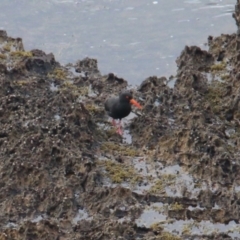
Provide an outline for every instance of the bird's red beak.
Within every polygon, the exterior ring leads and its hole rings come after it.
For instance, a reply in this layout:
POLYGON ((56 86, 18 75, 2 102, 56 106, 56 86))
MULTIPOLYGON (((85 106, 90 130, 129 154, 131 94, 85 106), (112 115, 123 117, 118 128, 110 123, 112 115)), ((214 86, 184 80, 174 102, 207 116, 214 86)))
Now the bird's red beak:
POLYGON ((131 104, 139 108, 140 109, 142 109, 142 107, 136 100, 132 99, 130 101, 131 104))

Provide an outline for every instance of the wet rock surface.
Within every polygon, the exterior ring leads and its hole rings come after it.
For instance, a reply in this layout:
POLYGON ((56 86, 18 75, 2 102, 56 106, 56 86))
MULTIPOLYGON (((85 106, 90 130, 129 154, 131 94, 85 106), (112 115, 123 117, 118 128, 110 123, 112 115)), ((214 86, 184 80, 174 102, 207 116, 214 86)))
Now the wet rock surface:
MULTIPOLYGON (((0 125, 0 175, 1 192, 0 197, 0 239, 167 239, 240 239, 239 229, 240 165, 240 116, 239 39, 238 34, 224 35, 214 38, 210 36, 208 40, 209 50, 205 51, 195 46, 185 48, 177 60, 178 70, 176 76, 169 78, 152 76, 147 79, 136 89, 130 89, 136 98, 143 106, 142 111, 136 110, 124 121, 124 138, 118 136, 106 117, 103 105, 106 97, 129 87, 127 81, 111 73, 103 77, 97 68, 97 60, 88 58, 61 67, 52 54, 47 54, 40 50, 24 51, 22 40, 8 37, 6 32, 0 31, 0 125)), ((239 14, 237 3, 234 17, 238 24, 239 14)))

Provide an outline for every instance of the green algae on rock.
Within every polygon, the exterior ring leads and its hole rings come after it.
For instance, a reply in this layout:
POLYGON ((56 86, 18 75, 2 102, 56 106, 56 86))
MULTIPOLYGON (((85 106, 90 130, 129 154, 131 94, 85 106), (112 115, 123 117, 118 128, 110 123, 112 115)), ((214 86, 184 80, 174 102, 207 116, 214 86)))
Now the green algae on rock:
MULTIPOLYGON (((8 37, 5 31, 0 31, 1 54, 0 75, 0 126, 1 169, 0 224, 0 239, 158 239, 170 240, 202 238, 209 239, 223 239, 240 238, 237 224, 240 220, 238 203, 240 184, 239 174, 240 168, 239 153, 240 111, 238 106, 240 91, 239 38, 238 34, 224 35, 208 38, 209 50, 205 51, 195 46, 185 47, 177 61, 178 69, 174 86, 170 88, 165 77, 148 77, 138 89, 133 89, 135 95, 143 99, 144 107, 142 113, 133 118, 128 127, 132 136, 132 144, 123 144, 121 138, 108 129, 103 111, 103 102, 110 93, 116 94, 128 87, 127 81, 111 73, 103 77, 98 69, 96 59, 87 58, 79 61, 72 66, 79 75, 75 75, 56 61, 53 55, 36 49, 29 52, 24 51, 22 40, 8 37), (153 203, 164 203, 166 210, 161 212, 167 220, 163 222, 158 221, 149 227, 136 226, 135 220, 153 203), (87 214, 83 214, 78 221, 74 221, 79 210, 87 214), (179 166, 175 171, 168 171, 167 166, 179 166), (170 195, 169 188, 176 186, 170 195), (183 189, 179 195, 177 187, 183 189), (212 74, 212 79, 208 79, 208 74, 212 74), (222 228, 214 228, 214 223, 222 228), (136 161, 135 156, 141 156, 136 161)), ((239 28, 240 5, 237 3, 234 17, 239 28)))
POLYGON ((102 161, 98 163, 100 166, 104 166, 108 176, 112 181, 114 183, 121 183, 125 181, 127 181, 133 184, 134 182, 135 184, 139 181, 141 181, 142 177, 135 171, 133 167, 127 166, 123 166, 125 165, 109 160, 105 160, 107 161, 102 161))

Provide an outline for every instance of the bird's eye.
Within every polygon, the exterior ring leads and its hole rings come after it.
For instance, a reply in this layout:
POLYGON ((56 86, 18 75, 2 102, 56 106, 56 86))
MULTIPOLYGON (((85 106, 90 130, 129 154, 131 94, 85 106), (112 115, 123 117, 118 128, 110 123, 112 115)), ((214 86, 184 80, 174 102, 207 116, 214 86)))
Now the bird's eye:
POLYGON ((126 99, 129 99, 129 96, 126 96, 126 99))

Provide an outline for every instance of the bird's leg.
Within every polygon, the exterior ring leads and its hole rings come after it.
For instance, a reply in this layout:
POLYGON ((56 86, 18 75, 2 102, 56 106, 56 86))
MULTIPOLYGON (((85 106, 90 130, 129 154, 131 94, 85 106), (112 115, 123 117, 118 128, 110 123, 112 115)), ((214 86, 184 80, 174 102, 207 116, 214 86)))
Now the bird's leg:
POLYGON ((121 120, 119 120, 117 131, 117 132, 119 135, 123 135, 122 125, 121 124, 121 120))
POLYGON ((118 135, 123 135, 123 132, 121 124, 121 120, 120 119, 118 123, 116 123, 115 119, 112 119, 112 122, 113 126, 117 127, 117 129, 116 133, 120 134, 118 135))
POLYGON ((117 124, 115 120, 113 118, 112 121, 113 126, 117 126, 117 124))

